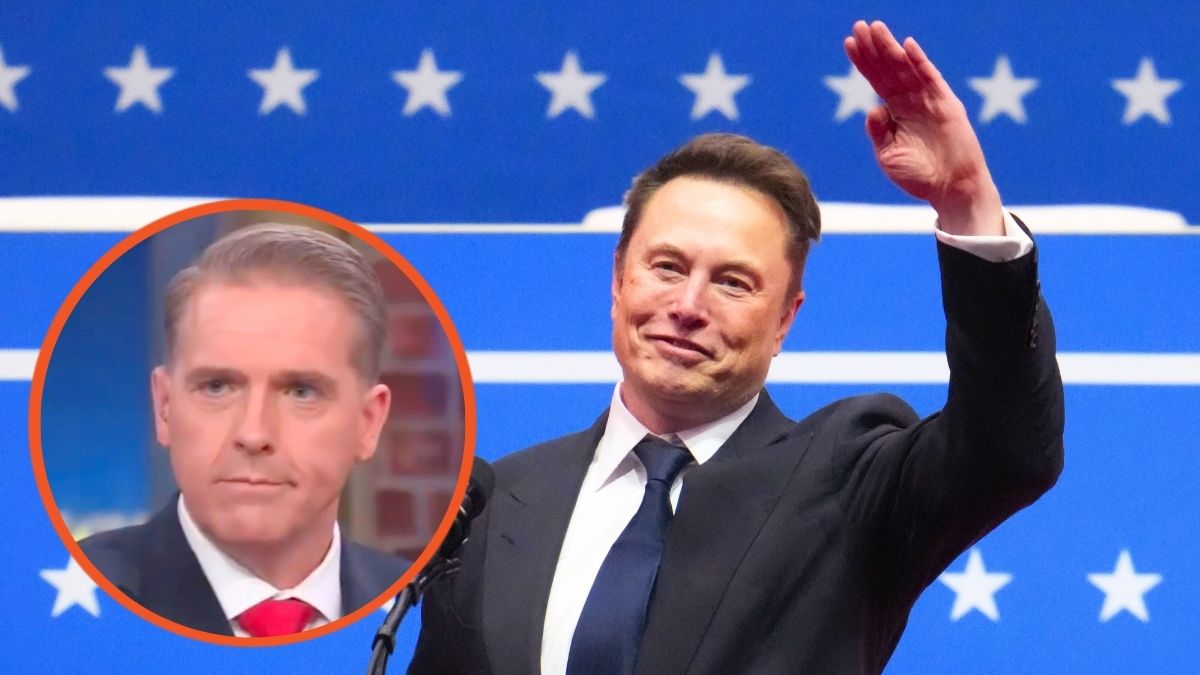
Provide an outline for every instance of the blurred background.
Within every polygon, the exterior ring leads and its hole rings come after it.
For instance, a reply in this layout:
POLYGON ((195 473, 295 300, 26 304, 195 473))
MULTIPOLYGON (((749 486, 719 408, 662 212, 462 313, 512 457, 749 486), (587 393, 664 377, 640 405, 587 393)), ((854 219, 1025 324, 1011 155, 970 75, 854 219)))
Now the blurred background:
MULTIPOLYGON (((840 396, 883 390, 899 393, 924 415, 937 412, 945 398, 942 318, 930 214, 880 175, 861 127, 874 100, 851 70, 840 44, 856 18, 885 18, 898 36, 915 35, 967 107, 1006 205, 1029 224, 1037 239, 1043 292, 1057 322, 1067 401, 1067 467, 1056 488, 965 552, 917 603, 888 673, 1192 672, 1200 658, 1192 618, 1200 597, 1199 449, 1200 427, 1200 187, 1195 166, 1200 155, 1200 4, 1153 2, 920 2, 378 3, 335 12, 328 4, 267 1, 230 3, 6 3, 0 15, 0 380, 0 491, 9 500, 0 515, 11 553, 0 563, 0 593, 28 612, 11 622, 0 671, 54 665, 77 670, 241 670, 355 671, 367 662, 372 620, 302 645, 249 652, 193 643, 145 623, 87 585, 49 525, 34 484, 24 436, 32 365, 55 309, 90 264, 128 232, 182 206, 217 197, 280 197, 328 209, 378 232, 420 270, 446 305, 469 353, 478 402, 479 454, 489 460, 590 424, 609 402, 618 373, 610 357, 609 282, 621 197, 634 174, 691 136, 710 131, 743 132, 789 153, 810 175, 827 227, 807 266, 806 301, 768 383, 779 407, 796 419, 840 396)), ((393 669, 401 670, 419 622, 407 619, 393 669)))

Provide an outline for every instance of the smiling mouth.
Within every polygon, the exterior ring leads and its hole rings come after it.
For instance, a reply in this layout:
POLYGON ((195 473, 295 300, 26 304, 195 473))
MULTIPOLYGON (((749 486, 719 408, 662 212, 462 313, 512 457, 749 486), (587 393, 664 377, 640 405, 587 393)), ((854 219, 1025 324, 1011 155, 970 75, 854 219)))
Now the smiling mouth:
POLYGON ((685 339, 666 335, 651 335, 650 339, 662 342, 677 348, 697 353, 707 358, 712 358, 712 354, 708 350, 693 342, 685 339))

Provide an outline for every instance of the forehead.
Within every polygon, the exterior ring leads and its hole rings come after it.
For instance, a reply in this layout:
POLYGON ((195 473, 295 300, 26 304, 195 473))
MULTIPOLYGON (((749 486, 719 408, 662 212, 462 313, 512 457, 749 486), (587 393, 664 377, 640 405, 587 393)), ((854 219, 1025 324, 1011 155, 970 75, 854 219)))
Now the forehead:
POLYGON ((762 258, 786 260, 787 218, 782 208, 774 199, 762 192, 747 186, 695 176, 684 176, 670 180, 656 191, 647 202, 630 241, 631 248, 667 244, 720 245, 755 248, 762 258))
POLYGON ((175 351, 176 360, 214 365, 278 366, 282 368, 349 367, 354 337, 353 315, 346 302, 333 292, 316 286, 263 279, 251 279, 243 282, 213 280, 200 283, 186 303, 178 323, 175 351))

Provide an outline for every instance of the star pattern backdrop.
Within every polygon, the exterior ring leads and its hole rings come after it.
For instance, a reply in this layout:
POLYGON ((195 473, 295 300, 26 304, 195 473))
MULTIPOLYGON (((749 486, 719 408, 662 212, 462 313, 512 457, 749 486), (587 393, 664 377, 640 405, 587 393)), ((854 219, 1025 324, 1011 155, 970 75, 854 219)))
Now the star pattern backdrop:
MULTIPOLYGON (((883 389, 898 393, 927 415, 945 399, 945 372, 930 214, 915 208, 875 168, 861 122, 877 98, 839 48, 854 18, 882 17, 901 35, 915 34, 966 105, 1007 204, 1028 220, 1038 238, 1044 294, 1056 314, 1068 405, 1067 465, 1057 488, 965 552, 918 602, 888 672, 1188 672, 1200 658, 1191 623, 1200 598, 1196 444, 1200 430, 1200 326, 1195 299, 1200 281, 1200 205, 1200 51, 1193 36, 1200 6, 1158 4, 998 2, 975 8, 948 2, 862 3, 848 10, 807 3, 616 6, 606 3, 478 7, 470 3, 376 7, 335 15, 325 6, 270 1, 230 5, 10 3, 0 17, 0 271, 0 422, 10 431, 0 442, 0 527, 7 538, 0 590, 10 609, 0 664, 4 672, 247 671, 253 669, 352 672, 366 666, 374 620, 295 646, 243 651, 195 643, 146 623, 100 592, 55 537, 35 489, 25 436, 32 360, 55 310, 84 269, 129 231, 183 204, 214 197, 276 197, 313 204, 373 227, 423 271, 454 317, 471 357, 479 404, 479 455, 491 459, 588 424, 607 402, 618 371, 609 356, 608 281, 620 196, 635 173, 692 134, 721 130, 746 133, 789 152, 809 173, 826 211, 827 235, 811 256, 805 306, 770 379, 781 408, 797 418, 838 396, 883 389)), ((418 628, 415 614, 405 623, 393 669, 401 671, 418 628)))

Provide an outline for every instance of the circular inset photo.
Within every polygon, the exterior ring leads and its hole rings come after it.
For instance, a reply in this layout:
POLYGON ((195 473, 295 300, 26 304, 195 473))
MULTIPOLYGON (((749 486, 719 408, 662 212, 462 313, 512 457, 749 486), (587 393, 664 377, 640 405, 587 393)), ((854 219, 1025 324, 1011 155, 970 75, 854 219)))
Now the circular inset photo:
POLYGON ((465 351, 444 308, 418 272, 384 241, 344 219, 312 207, 272 200, 228 200, 186 209, 128 235, 87 271, 58 311, 40 351, 32 387, 30 416, 31 454, 43 502, 66 547, 101 587, 130 610, 175 633, 210 642, 235 645, 285 644, 326 634, 376 610, 432 559, 462 503, 473 457, 475 410, 465 351))

